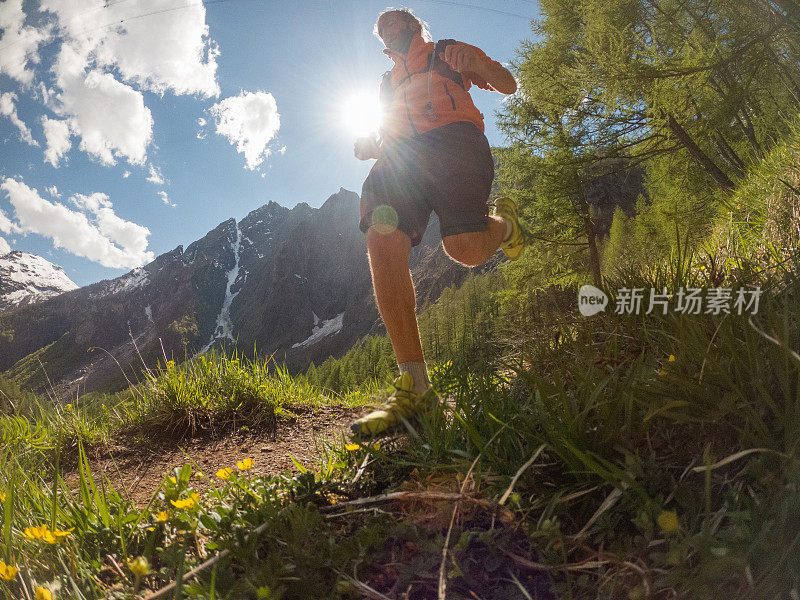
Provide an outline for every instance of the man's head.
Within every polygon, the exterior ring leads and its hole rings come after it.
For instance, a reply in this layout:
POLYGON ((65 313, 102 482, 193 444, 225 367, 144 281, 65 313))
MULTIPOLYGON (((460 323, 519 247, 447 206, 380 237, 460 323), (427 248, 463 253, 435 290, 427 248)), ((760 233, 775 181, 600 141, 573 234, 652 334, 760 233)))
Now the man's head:
POLYGON ((400 52, 407 51, 410 38, 415 34, 421 35, 425 41, 431 41, 431 37, 426 23, 412 14, 411 9, 399 9, 389 8, 381 13, 373 28, 373 34, 380 38, 388 49, 400 52))

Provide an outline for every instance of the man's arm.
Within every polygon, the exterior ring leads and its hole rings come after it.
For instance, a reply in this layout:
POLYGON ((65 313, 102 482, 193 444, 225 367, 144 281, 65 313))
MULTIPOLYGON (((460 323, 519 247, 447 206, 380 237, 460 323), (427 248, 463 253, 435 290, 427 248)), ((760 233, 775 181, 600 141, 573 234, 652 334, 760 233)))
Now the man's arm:
POLYGON ((453 70, 461 72, 472 72, 483 78, 489 85, 494 90, 504 94, 514 94, 517 88, 517 84, 512 74, 499 63, 492 60, 476 47, 462 43, 457 43, 446 47, 440 57, 448 63, 453 70))

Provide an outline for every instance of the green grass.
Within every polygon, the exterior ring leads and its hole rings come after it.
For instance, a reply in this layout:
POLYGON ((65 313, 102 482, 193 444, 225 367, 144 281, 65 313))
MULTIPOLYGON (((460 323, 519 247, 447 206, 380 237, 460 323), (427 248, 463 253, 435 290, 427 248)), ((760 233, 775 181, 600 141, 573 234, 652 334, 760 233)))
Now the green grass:
MULTIPOLYGON (((169 362, 138 387, 116 396, 99 396, 50 413, 40 404, 19 405, 22 415, 2 417, 3 561, 20 566, 26 586, 44 585, 61 597, 100 598, 159 588, 225 548, 232 554, 186 582, 179 593, 187 597, 343 598, 357 596, 364 582, 382 589, 409 585, 421 595, 436 593, 443 546, 449 546, 444 571, 450 597, 520 597, 519 585, 532 590, 541 574, 525 564, 545 562, 563 597, 781 598, 800 585, 800 493, 794 483, 800 475, 800 363, 789 349, 800 346, 800 286, 796 280, 769 287, 752 322, 776 344, 737 315, 599 316, 575 322, 543 309, 542 322, 560 335, 532 336, 524 350, 524 365, 496 339, 497 357, 460 354, 432 369, 434 384, 453 401, 430 419, 411 424, 407 443, 383 443, 383 447, 334 445, 325 447, 316 463, 301 465, 300 476, 252 477, 232 464, 232 478, 223 481, 212 472, 201 475, 216 481, 216 489, 193 498, 194 474, 189 466, 172 473, 146 507, 139 506, 91 474, 82 448, 99 430, 111 435, 123 428, 179 437, 206 427, 231 427, 244 422, 271 426, 294 407, 324 402, 367 403, 365 391, 337 397, 264 362, 225 356, 202 357, 179 366, 169 362), (422 495, 463 488, 485 504, 464 504, 449 531, 452 502, 378 503, 368 509, 338 510, 338 503, 403 488, 422 495), (79 485, 72 493, 56 473, 65 447, 78 447, 79 485), (24 537, 26 527, 72 532, 56 543, 24 537), (127 565, 139 557, 146 558, 147 574, 138 577, 127 565), (247 534, 265 523, 257 537, 247 534)), ((673 282, 675 264, 642 278, 606 282, 612 288, 673 282)), ((691 268, 680 274, 682 284, 702 283, 708 269, 691 268)), ((7 598, 21 592, 20 576, 3 586, 7 598)))

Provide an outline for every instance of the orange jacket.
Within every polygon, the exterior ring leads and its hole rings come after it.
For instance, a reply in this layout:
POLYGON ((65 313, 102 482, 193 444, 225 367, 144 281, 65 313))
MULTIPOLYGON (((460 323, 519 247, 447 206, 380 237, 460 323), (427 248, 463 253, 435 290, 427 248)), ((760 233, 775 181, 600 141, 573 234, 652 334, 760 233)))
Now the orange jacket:
MULTIPOLYGON (((390 144, 393 139, 407 138, 458 121, 473 122, 480 130, 484 131, 483 115, 475 106, 468 91, 472 83, 483 89, 492 89, 485 79, 473 72, 460 73, 453 71, 441 57, 435 58, 433 71, 428 67, 435 44, 424 40, 419 34, 415 34, 406 55, 386 49, 382 51, 394 61, 394 66, 384 77, 381 87, 381 98, 383 113, 379 132, 382 139, 390 144)), ((494 62, 481 49, 471 46, 488 62, 494 62)))

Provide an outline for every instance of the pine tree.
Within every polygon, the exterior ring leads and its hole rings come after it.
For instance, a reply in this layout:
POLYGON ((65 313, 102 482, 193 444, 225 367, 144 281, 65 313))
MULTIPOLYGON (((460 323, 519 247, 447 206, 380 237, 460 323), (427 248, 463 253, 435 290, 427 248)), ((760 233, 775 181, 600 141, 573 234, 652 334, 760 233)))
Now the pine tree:
POLYGON ((587 272, 596 284, 600 278, 600 249, 591 208, 585 198, 585 186, 596 165, 646 166, 651 199, 664 194, 663 206, 677 226, 687 225, 687 214, 696 222, 709 218, 743 172, 785 131, 787 116, 796 114, 800 101, 800 33, 796 3, 740 0, 540 0, 542 18, 533 24, 541 42, 524 41, 513 67, 521 88, 505 105, 498 124, 512 142, 510 148, 497 150, 500 191, 518 199, 535 243, 532 251, 510 271, 526 281, 563 283, 582 279, 587 272))

